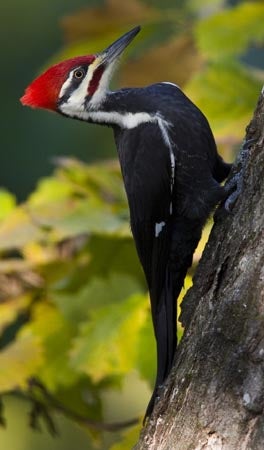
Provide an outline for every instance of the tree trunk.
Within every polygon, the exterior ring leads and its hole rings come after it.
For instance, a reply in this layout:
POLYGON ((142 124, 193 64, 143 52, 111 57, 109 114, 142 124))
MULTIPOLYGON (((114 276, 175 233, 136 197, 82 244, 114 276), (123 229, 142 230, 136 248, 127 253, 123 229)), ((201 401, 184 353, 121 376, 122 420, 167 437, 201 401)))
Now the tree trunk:
POLYGON ((134 449, 163 450, 264 450, 264 246, 264 92, 262 92, 253 118, 247 129, 246 140, 256 139, 248 151, 244 150, 238 159, 231 176, 241 168, 243 159, 245 163, 243 174, 244 183, 242 193, 234 206, 232 214, 225 214, 222 207, 216 212, 215 224, 194 278, 194 285, 184 299, 181 319, 185 327, 185 333, 177 352, 174 366, 150 419, 141 434, 140 440, 134 449))

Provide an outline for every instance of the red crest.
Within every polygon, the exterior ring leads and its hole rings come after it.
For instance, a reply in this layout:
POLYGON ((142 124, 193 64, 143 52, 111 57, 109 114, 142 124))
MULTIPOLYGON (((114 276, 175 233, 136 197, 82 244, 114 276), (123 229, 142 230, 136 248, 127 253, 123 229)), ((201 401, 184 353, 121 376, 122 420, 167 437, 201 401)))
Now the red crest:
POLYGON ((63 84, 66 80, 70 71, 76 67, 83 65, 92 63, 97 58, 93 55, 87 55, 89 56, 76 57, 57 64, 51 67, 37 78, 26 88, 25 93, 20 100, 22 104, 35 108, 42 108, 55 111, 57 107, 58 96, 63 84))

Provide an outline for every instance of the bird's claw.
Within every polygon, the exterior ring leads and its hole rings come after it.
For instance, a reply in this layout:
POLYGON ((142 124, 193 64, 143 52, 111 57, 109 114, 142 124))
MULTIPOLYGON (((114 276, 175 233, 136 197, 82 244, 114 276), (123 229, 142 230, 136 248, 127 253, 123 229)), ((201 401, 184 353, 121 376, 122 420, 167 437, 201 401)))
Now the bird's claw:
POLYGON ((243 189, 244 177, 245 165, 247 161, 249 155, 249 151, 251 147, 257 140, 252 138, 244 141, 241 151, 238 158, 238 166, 239 168, 237 173, 225 183, 224 190, 226 191, 227 197, 224 204, 224 208, 228 213, 232 213, 232 210, 235 204, 243 189))
POLYGON ((229 213, 232 213, 232 210, 236 202, 242 191, 243 187, 243 171, 241 170, 235 174, 225 185, 224 188, 228 196, 227 197, 225 201, 224 206, 225 210, 229 213))

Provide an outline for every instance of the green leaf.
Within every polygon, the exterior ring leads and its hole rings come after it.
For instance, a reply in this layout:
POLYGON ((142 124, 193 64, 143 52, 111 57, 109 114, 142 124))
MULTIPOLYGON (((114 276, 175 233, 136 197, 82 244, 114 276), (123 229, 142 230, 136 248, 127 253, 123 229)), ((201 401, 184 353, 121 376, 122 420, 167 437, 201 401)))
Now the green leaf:
POLYGON ((264 2, 252 1, 250 2, 243 2, 231 9, 227 9, 205 19, 198 23, 196 30, 197 43, 200 50, 205 56, 215 60, 222 58, 230 57, 236 54, 240 54, 244 52, 250 44, 259 44, 263 43, 264 35, 264 2))
POLYGON ((244 128, 248 123, 252 115, 252 111, 254 107, 261 88, 261 83, 252 76, 238 64, 234 63, 225 64, 215 63, 210 65, 202 72, 192 79, 186 88, 187 93, 190 97, 205 114, 216 136, 230 135, 241 139, 244 134, 244 128))
POLYGON ((88 417, 97 420, 102 420, 102 403, 100 397, 100 391, 93 385, 88 377, 79 378, 78 381, 71 386, 67 386, 65 389, 61 388, 56 392, 56 399, 60 400, 64 406, 73 412, 84 417, 88 417))
POLYGON ((140 280, 146 291, 146 283, 144 277, 143 271, 140 265, 136 251, 134 242, 130 233, 129 236, 123 236, 123 234, 117 234, 113 235, 105 235, 97 236, 95 235, 90 239, 89 248, 92 258, 91 265, 91 271, 93 275, 108 274, 111 272, 118 273, 125 273, 139 280, 140 280))
POLYGON ((78 375, 70 364, 69 357, 69 351, 74 333, 74 328, 68 323, 54 306, 47 302, 42 302, 35 305, 32 314, 32 319, 27 325, 22 328, 21 332, 22 336, 29 333, 35 337, 42 345, 44 352, 44 357, 43 364, 39 367, 38 374, 39 378, 44 382, 47 388, 51 390, 56 390, 59 386, 63 387, 70 386, 78 379, 78 375))
POLYGON ((1 303, 0 304, 0 333, 3 332, 5 328, 13 322, 21 312, 24 312, 27 307, 28 307, 32 300, 30 295, 22 295, 17 297, 8 299, 9 300, 1 303))
POLYGON ((4 189, 0 189, 0 221, 2 220, 9 215, 10 211, 11 211, 15 208, 16 204, 16 200, 15 196, 6 190, 4 189))
POLYGON ((33 240, 40 240, 43 236, 43 232, 34 222, 30 217, 27 211, 21 206, 11 211, 11 213, 1 222, 0 227, 0 251, 11 249, 20 249, 25 245, 33 240))
POLYGON ((80 331, 79 335, 75 340, 71 355, 72 364, 80 371, 88 374, 93 380, 97 382, 110 375, 120 374, 124 374, 130 371, 134 365, 137 352, 138 338, 138 334, 146 318, 146 308, 145 297, 141 295, 134 295, 121 302, 100 308, 96 310, 91 310, 90 315, 90 320, 80 325, 80 331))
POLYGON ((6 392, 14 389, 26 387, 27 380, 35 374, 43 362, 43 351, 40 339, 30 333, 27 333, 22 336, 20 336, 14 341, 3 349, 0 353, 0 392, 6 392))
POLYGON ((115 273, 106 278, 93 277, 83 288, 73 294, 69 292, 54 292, 52 295, 53 300, 67 320, 72 321, 75 323, 86 320, 89 315, 91 310, 95 310, 104 306, 109 306, 112 304, 119 303, 130 296, 142 290, 142 289, 138 281, 130 276, 115 273))
POLYGON ((52 227, 56 233, 56 236, 61 239, 83 233, 90 233, 94 232, 99 233, 105 232, 110 233, 115 232, 123 226, 123 221, 115 214, 114 214, 108 209, 97 204, 91 200, 87 200, 82 202, 74 208, 65 213, 66 214, 55 215, 51 218, 43 218, 46 224, 52 227))
POLYGON ((150 386, 154 386, 155 379, 156 373, 156 345, 151 317, 150 307, 148 307, 149 299, 146 299, 148 312, 146 319, 139 333, 138 348, 136 366, 140 373, 141 377, 149 382, 150 386))
POLYGON ((6 426, 6 422, 4 413, 5 411, 4 406, 3 399, 0 395, 0 425, 1 427, 5 427, 6 426))
POLYGON ((133 449, 139 437, 139 434, 142 428, 142 427, 141 423, 137 425, 132 427, 127 431, 123 433, 122 432, 123 439, 120 441, 111 446, 109 450, 129 450, 133 449))
POLYGON ((60 177, 46 177, 39 181, 37 186, 37 190, 31 194, 28 200, 28 204, 32 207, 37 207, 44 204, 51 203, 63 200, 71 196, 74 190, 70 183, 66 180, 65 180, 60 177))

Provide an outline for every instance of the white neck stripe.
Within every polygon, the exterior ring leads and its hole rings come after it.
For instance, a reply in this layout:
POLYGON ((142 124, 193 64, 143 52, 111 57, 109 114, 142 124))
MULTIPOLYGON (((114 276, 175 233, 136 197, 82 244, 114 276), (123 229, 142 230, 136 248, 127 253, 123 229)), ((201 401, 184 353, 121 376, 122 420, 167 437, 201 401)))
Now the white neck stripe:
MULTIPOLYGON (((99 111, 85 110, 83 105, 80 106, 80 111, 75 114, 68 109, 68 102, 60 106, 61 111, 67 115, 71 115, 72 117, 76 117, 85 121, 89 121, 90 120, 96 123, 103 124, 116 125, 124 129, 132 129, 144 123, 157 123, 159 127, 164 143, 169 150, 171 165, 171 193, 173 189, 175 178, 175 158, 171 141, 169 135, 168 129, 170 125, 158 112, 154 115, 144 112, 133 113, 129 112, 127 113, 99 111)), ((172 205, 170 205, 170 213, 172 213, 172 205)))
POLYGON ((144 112, 134 113, 124 113, 124 114, 117 112, 93 111, 85 111, 79 116, 85 120, 92 120, 93 122, 111 124, 117 125, 124 129, 132 129, 144 123, 155 122, 157 120, 155 116, 144 112))

